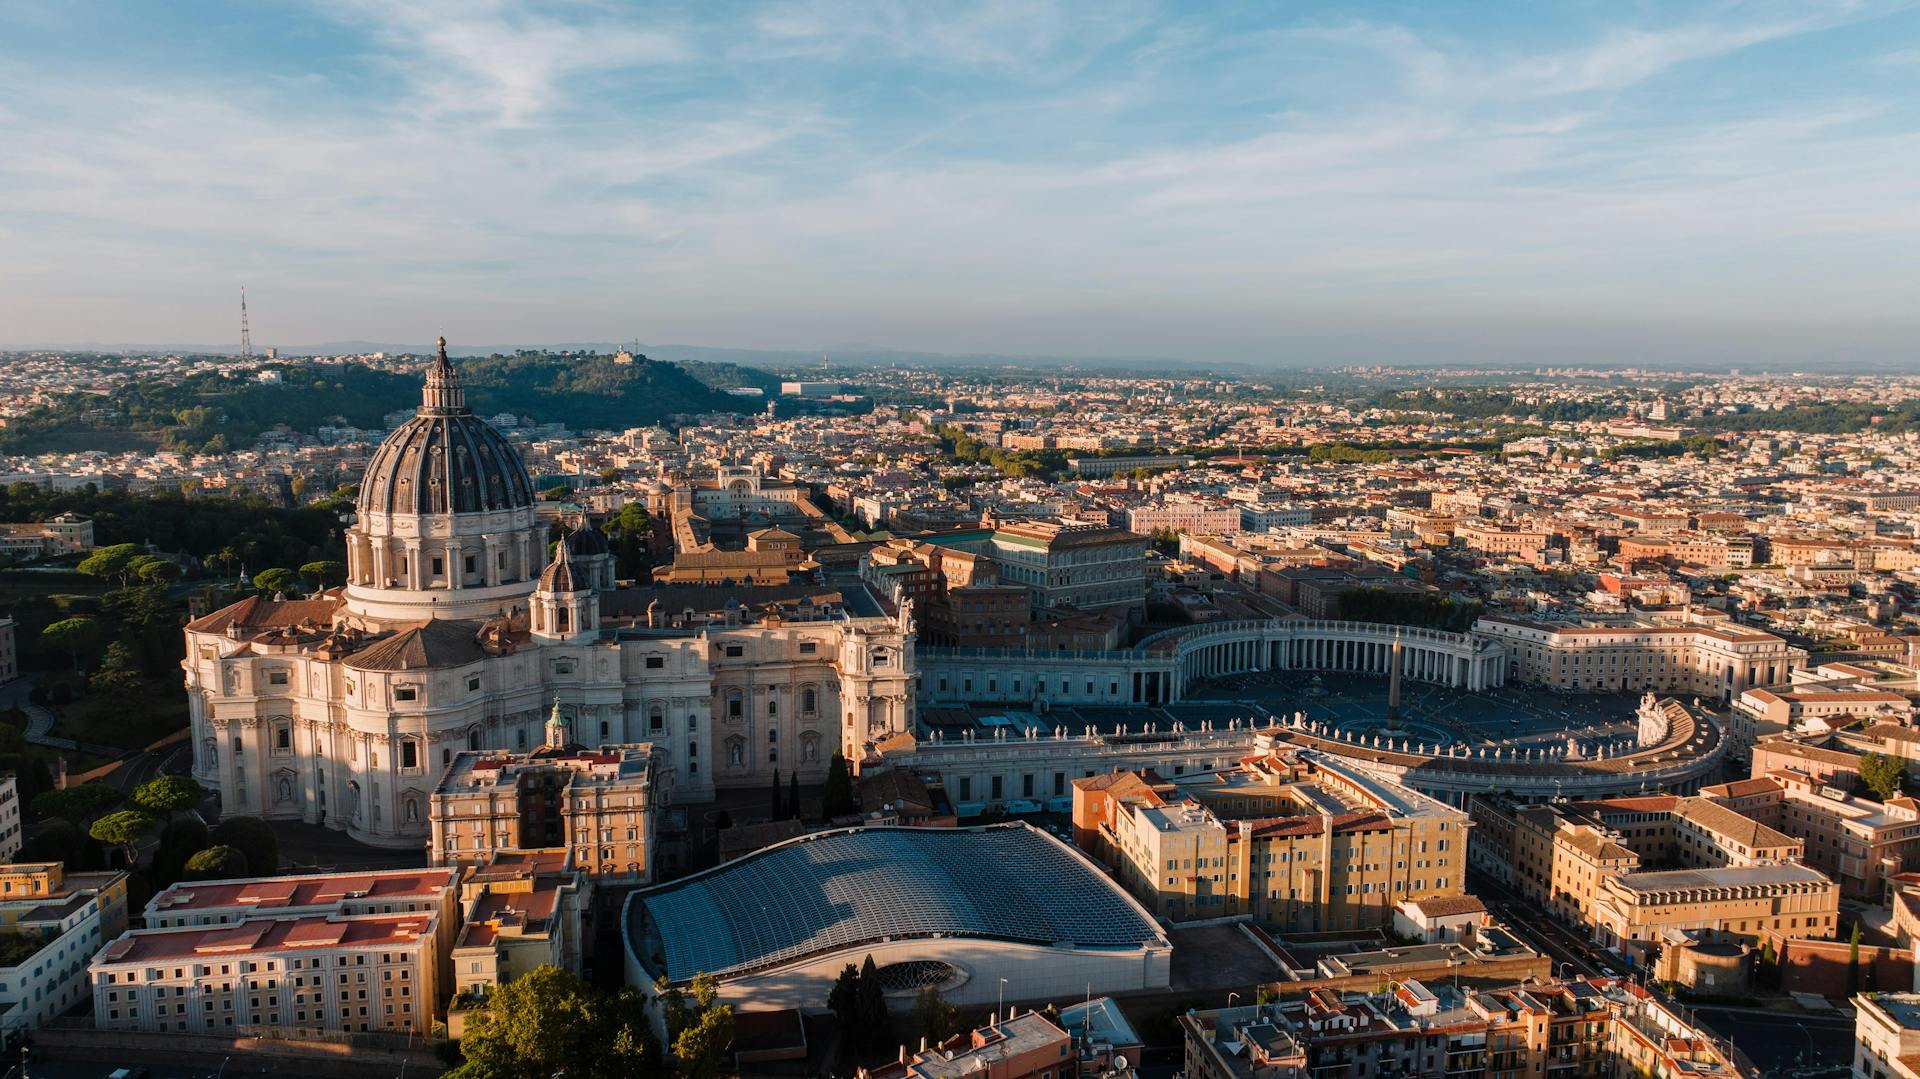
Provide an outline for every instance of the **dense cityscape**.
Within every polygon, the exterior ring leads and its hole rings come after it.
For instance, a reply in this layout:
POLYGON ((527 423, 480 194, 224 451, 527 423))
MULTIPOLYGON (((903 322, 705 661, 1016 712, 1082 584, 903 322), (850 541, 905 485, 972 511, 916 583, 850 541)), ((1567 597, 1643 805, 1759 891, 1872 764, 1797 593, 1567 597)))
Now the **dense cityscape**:
POLYGON ((459 1074, 634 1073, 1105 1076, 1816 1074, 1864 1062, 1896 1075, 1920 1029, 1914 954, 1920 908, 1919 734, 1920 378, 1634 371, 1340 369, 1279 377, 846 362, 777 369, 656 361, 637 348, 459 358, 442 343, 432 354, 8 356, 0 690, 9 701, 4 816, 9 1044, 187 1063, 217 1049, 267 1053, 283 1072, 324 1071, 328 1049, 459 1074), (314 409, 311 389, 374 374, 414 397, 359 401, 371 424, 314 409), (587 394, 624 395, 632 427, 575 427, 587 394), (647 392, 675 380, 709 408, 682 412, 647 392), (200 413, 136 411, 189 385, 200 413), (125 447, 71 449, 106 429, 125 447))
POLYGON ((340 0, 286 3, 0 2, 0 1079, 1837 1079, 1920 1079, 1920 163, 1920 0, 1673 0, 1652 4, 988 0, 340 0))

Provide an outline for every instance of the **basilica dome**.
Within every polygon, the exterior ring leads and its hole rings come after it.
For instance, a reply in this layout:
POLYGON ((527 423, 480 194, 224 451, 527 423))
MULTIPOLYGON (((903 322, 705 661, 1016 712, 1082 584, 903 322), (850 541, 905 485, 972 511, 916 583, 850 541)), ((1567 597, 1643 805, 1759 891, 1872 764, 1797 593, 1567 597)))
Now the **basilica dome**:
POLYGON ((374 452, 362 482, 358 505, 360 515, 404 516, 482 513, 533 506, 534 490, 528 471, 518 453, 495 428, 471 412, 445 350, 443 338, 438 356, 428 370, 422 405, 415 415, 391 433, 374 452))

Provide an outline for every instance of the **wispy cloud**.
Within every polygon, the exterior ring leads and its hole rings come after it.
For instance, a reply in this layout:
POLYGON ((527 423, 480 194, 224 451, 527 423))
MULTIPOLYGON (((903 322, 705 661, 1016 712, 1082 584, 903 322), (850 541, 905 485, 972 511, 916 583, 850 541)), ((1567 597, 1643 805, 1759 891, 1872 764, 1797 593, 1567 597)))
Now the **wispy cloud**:
POLYGON ((584 73, 654 65, 680 65, 694 58, 693 50, 679 34, 655 27, 637 26, 592 13, 586 18, 569 18, 536 10, 517 0, 349 0, 327 4, 320 10, 363 23, 391 62, 407 75, 420 96, 416 104, 432 115, 479 115, 505 126, 524 126, 560 101, 567 81, 584 73))
POLYGON ((1901 317, 1920 273, 1905 254, 1920 234, 1920 92, 1887 68, 1920 21, 1861 8, 1760 11, 1720 3, 1657 22, 1645 12, 1596 22, 1396 21, 1346 7, 1288 17, 1178 5, 920 4, 905 0, 794 0, 723 12, 496 0, 390 5, 357 0, 314 9, 329 61, 276 54, 252 70, 160 63, 130 73, 89 58, 0 49, 1 335, 219 338, 235 277, 258 283, 263 317, 293 338, 418 337, 412 321, 465 322, 471 338, 665 337, 772 346, 855 337, 931 347, 1171 348, 1235 355, 1309 317, 1499 319, 1549 311, 1604 321, 1638 314, 1723 319, 1790 301, 1810 318, 1901 317), (65 329, 103 293, 123 330, 65 329))

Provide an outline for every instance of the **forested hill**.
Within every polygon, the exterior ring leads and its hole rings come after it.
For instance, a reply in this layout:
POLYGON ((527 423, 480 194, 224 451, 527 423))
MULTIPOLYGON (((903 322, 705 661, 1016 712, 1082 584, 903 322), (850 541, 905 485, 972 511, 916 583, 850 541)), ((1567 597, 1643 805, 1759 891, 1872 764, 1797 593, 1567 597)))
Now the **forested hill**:
MULTIPOLYGON (((71 393, 22 415, 0 430, 0 453, 30 453, 101 449, 110 451, 159 447, 220 450, 248 446, 264 431, 281 424, 304 433, 329 424, 378 429, 386 414, 419 404, 421 375, 378 370, 358 364, 276 364, 261 366, 280 375, 280 382, 263 382, 249 375, 198 374, 182 379, 149 378, 133 381, 106 394, 71 393)), ((608 356, 521 353, 457 361, 472 409, 484 417, 509 412, 528 422, 563 422, 575 429, 621 429, 652 424, 678 413, 738 410, 753 405, 699 380, 680 366, 636 357, 631 364, 617 364, 608 356)), ((767 375, 742 370, 742 382, 767 375)))

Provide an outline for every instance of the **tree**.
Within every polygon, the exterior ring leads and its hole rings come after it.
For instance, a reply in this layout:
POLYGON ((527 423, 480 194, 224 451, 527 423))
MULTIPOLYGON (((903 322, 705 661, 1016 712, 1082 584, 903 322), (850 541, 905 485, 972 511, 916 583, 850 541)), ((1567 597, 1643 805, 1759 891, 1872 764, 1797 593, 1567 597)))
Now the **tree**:
POLYGON ((54 650, 67 653, 72 659, 75 672, 79 671, 84 658, 96 654, 104 639, 104 633, 99 621, 89 616, 82 615, 59 620, 48 625, 42 630, 39 638, 42 645, 54 650))
POLYGON ((1883 802, 1900 794, 1909 764, 1903 757, 1872 752, 1868 752, 1861 757, 1858 767, 1859 782, 1879 800, 1883 802))
POLYGON ((165 775, 146 782, 133 790, 128 799, 131 805, 154 814, 169 817, 174 814, 197 807, 206 797, 205 789, 190 776, 165 775))
POLYGON ((345 583, 346 566, 342 562, 331 560, 321 560, 305 563, 299 569, 299 574, 310 586, 310 591, 319 591, 325 588, 345 583))
POLYGON ((798 773, 797 769, 789 774, 788 807, 786 818, 796 820, 801 819, 801 799, 798 773))
POLYGON ((770 790, 770 813, 769 820, 779 820, 784 818, 784 801, 779 769, 775 768, 772 775, 770 790))
POLYGON ((130 578, 149 585, 167 585, 180 578, 182 570, 175 562, 152 555, 142 555, 130 563, 130 578))
POLYGON ((856 800, 848 762, 837 748, 832 755, 828 773, 822 795, 822 817, 829 821, 858 812, 859 807, 856 800))
POLYGON ((132 652, 126 645, 116 641, 107 646, 100 667, 86 680, 89 691, 111 701, 126 703, 136 700, 143 690, 143 680, 132 652))
POLYGON ((251 872, 257 875, 270 875, 276 873, 279 867, 276 837, 270 826, 261 818, 252 816, 235 816, 222 819, 212 832, 211 838, 214 843, 234 846, 244 854, 251 872))
POLYGON ((147 878, 154 888, 158 889, 182 879, 186 864, 193 855, 211 846, 210 832, 204 821, 194 814, 171 818, 161 828, 158 845, 147 867, 147 878))
POLYGON ((264 593, 298 593, 299 577, 293 570, 279 567, 264 570, 254 576, 253 581, 255 588, 264 593))
POLYGON ((184 863, 182 880, 214 880, 240 878, 251 875, 245 855, 238 848, 225 844, 209 847, 194 854, 184 863))
POLYGON ((113 579, 125 584, 134 559, 143 553, 141 546, 134 543, 119 543, 96 549, 75 567, 79 573, 102 579, 113 579))
POLYGON ((913 1010, 914 1025, 929 1044, 938 1044, 955 1035, 965 1032, 968 1028, 962 1019, 959 1009, 947 1002, 936 987, 930 986, 921 990, 917 996, 913 1010))
POLYGON ((674 1057, 680 1066, 680 1073, 689 1079, 712 1079, 720 1074, 720 1065, 733 1041, 733 1004, 720 1004, 720 981, 708 973, 697 973, 687 987, 693 996, 693 1010, 674 1039, 674 1057))
POLYGON ((659 1072, 659 1047, 646 1020, 644 999, 631 988, 611 997, 597 992, 578 976, 551 965, 543 965, 524 976, 498 985, 487 995, 485 1007, 472 1016, 460 1047, 466 1062, 447 1074, 452 1079, 545 1079, 557 1075, 597 1079, 628 1075, 651 1076, 659 1072))
POLYGON ((31 804, 32 813, 42 818, 56 817, 77 823, 87 822, 122 803, 125 795, 119 790, 97 780, 70 787, 46 792, 36 797, 31 804))
POLYGON ((849 962, 839 974, 828 996, 827 1006, 839 1020, 842 1032, 850 1038, 855 1033, 859 1016, 860 986, 860 968, 849 962))
POLYGON ((1859 989, 1860 977, 1860 947, 1862 934, 1859 922, 1855 920, 1852 924, 1849 940, 1846 995, 1851 998, 1859 989))
POLYGON ((133 844, 154 826, 156 818, 143 810, 131 809, 112 812, 95 820, 89 827, 89 836, 102 843, 121 846, 125 861, 125 866, 130 869, 137 864, 137 852, 133 844))
POLYGON ((857 1018, 865 1051, 869 1052, 895 1044, 890 1015, 885 998, 885 992, 872 955, 867 954, 860 970, 857 1018))

